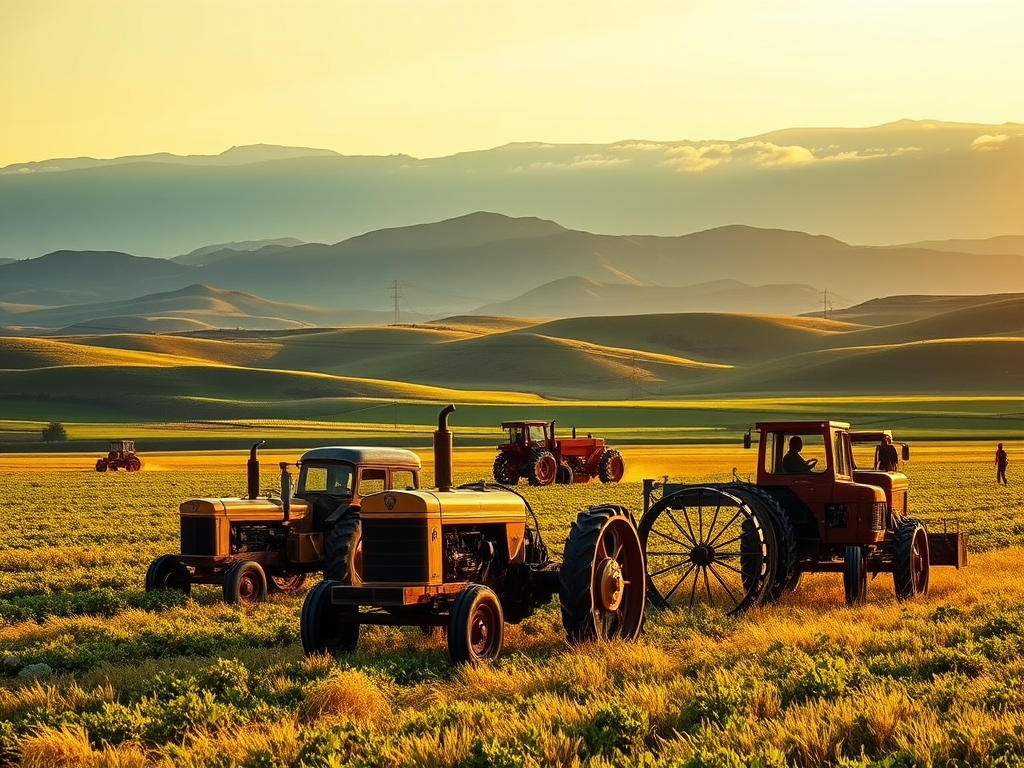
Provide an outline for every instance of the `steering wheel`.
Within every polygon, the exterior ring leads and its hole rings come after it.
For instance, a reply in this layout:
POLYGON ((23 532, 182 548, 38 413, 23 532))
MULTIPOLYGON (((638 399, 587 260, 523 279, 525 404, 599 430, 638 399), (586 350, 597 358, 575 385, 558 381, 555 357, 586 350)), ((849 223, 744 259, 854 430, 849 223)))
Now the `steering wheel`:
POLYGON ((808 469, 811 469, 816 466, 817 462, 817 458, 812 458, 808 460, 807 459, 806 465, 808 469))

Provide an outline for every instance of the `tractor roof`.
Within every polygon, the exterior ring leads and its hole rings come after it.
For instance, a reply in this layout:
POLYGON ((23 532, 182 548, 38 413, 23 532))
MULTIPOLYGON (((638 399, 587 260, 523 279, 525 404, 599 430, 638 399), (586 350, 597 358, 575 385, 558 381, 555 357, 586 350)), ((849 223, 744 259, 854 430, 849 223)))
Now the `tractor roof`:
POLYGON ((892 431, 884 428, 879 430, 850 430, 851 442, 856 443, 880 442, 885 435, 892 439, 892 431))
POLYGON ((502 422, 501 427, 503 429, 519 426, 546 426, 552 423, 548 420, 524 420, 522 421, 516 421, 502 422))
POLYGON ((409 450, 404 449, 380 447, 350 447, 330 446, 308 450, 301 457, 301 462, 332 461, 340 461, 358 464, 397 466, 417 469, 421 468, 421 462, 417 454, 409 450))
POLYGON ((787 432, 818 432, 828 428, 849 429, 849 423, 831 420, 811 420, 801 421, 794 420, 786 421, 757 422, 754 429, 764 432, 782 431, 787 432))

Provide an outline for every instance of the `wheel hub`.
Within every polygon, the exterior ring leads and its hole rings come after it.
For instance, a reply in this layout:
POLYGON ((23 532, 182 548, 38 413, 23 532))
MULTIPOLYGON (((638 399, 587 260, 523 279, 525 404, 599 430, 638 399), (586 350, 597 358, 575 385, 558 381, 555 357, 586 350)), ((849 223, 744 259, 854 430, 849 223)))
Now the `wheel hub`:
POLYGON ((625 585, 621 568, 618 562, 611 558, 607 558, 601 562, 598 568, 597 578, 600 607, 609 611, 614 611, 618 609, 622 602, 625 585))
POLYGON ((715 560, 715 550, 711 545, 701 544, 693 548, 690 555, 691 559, 697 566, 706 567, 712 564, 715 560))

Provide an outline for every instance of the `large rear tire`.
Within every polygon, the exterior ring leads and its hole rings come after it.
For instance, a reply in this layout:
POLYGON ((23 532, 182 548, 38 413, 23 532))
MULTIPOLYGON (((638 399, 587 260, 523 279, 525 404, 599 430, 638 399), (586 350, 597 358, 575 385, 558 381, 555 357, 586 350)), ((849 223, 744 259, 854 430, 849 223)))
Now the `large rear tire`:
POLYGON ((615 450, 610 449, 604 451, 599 459, 598 470, 598 475, 601 482, 606 483, 612 482, 616 483, 621 481, 624 475, 624 463, 621 454, 615 450))
POLYGON ((332 655, 354 652, 357 646, 360 628, 357 609, 341 609, 330 604, 331 588, 338 583, 326 579, 314 586, 307 594, 302 607, 300 619, 300 635, 305 655, 328 653, 332 655))
POLYGON ((930 555, 926 529, 920 521, 914 518, 905 518, 896 530, 893 565, 893 576, 896 595, 901 600, 927 595, 929 587, 930 555))
POLYGON ((493 464, 493 476, 496 482, 505 485, 516 485, 520 479, 520 473, 519 468, 515 462, 506 453, 499 453, 495 458, 493 464))
POLYGON ((267 578, 262 567, 254 561, 238 561, 230 566, 224 574, 223 591, 224 603, 233 604, 250 605, 265 600, 268 592, 267 578))
POLYGON ((500 602, 493 590, 483 584, 468 584, 456 596, 451 607, 447 637, 450 656, 454 664, 464 663, 475 664, 493 661, 499 656, 503 646, 504 617, 500 602))
POLYGON ((187 567, 175 555, 165 554, 153 560, 147 570, 145 581, 145 591, 149 592, 161 589, 174 589, 188 596, 191 591, 191 575, 187 567))
POLYGON ((560 575, 561 588, 559 596, 563 625, 570 642, 617 639, 631 640, 636 638, 642 629, 647 590, 647 578, 642 544, 633 517, 622 507, 604 505, 591 507, 579 513, 572 525, 565 545, 560 575))
POLYGON ((760 517, 770 523, 770 527, 765 529, 770 549, 775 553, 772 580, 766 591, 764 598, 766 602, 772 602, 780 598, 783 593, 794 590, 798 583, 800 574, 796 569, 796 538, 793 526, 787 513, 780 503, 766 491, 754 485, 746 483, 726 485, 727 490, 743 499, 757 511, 760 517))
POLYGON ((550 452, 542 450, 535 450, 531 455, 527 468, 527 478, 530 485, 537 486, 544 486, 552 484, 555 480, 557 475, 558 463, 550 452))
POLYGON ((329 532, 325 543, 324 566, 324 578, 342 584, 362 584, 361 518, 359 508, 348 508, 339 518, 329 532))

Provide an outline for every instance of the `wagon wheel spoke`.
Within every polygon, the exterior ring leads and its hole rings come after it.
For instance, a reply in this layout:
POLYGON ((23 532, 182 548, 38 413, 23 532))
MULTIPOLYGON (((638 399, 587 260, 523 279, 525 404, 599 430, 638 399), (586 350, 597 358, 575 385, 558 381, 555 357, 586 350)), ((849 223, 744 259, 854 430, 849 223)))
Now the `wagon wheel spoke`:
POLYGON ((700 541, 704 541, 703 512, 703 492, 698 490, 698 517, 699 527, 700 541))
POLYGON ((714 545, 715 543, 731 526, 743 513, 742 507, 739 507, 734 515, 722 529, 714 538, 707 542, 708 545, 714 545))
MULTIPOLYGON (((695 545, 698 543, 693 534, 692 529, 690 529, 689 533, 685 530, 682 527, 677 521, 670 508, 666 507, 665 512, 675 525, 677 529, 695 545)), ((686 516, 687 528, 690 528, 689 523, 688 516, 686 516)), ((683 511, 685 514, 685 507, 683 511)))
POLYGON ((709 581, 708 577, 708 573, 709 567, 706 567, 702 569, 703 571, 703 576, 708 598, 709 607, 714 604, 709 581))
POLYGON ((742 534, 739 536, 737 536, 727 541, 718 543, 716 547, 716 553, 718 550, 718 548, 727 546, 733 543, 740 542, 742 538, 742 534))
POLYGON ((648 556, 654 555, 673 556, 678 556, 689 557, 691 553, 690 550, 677 552, 673 551, 657 550, 652 550, 648 549, 647 552, 648 556))
POLYGON ((695 569, 696 565, 691 562, 690 566, 683 574, 673 587, 664 597, 666 603, 669 599, 682 584, 689 574, 695 569))
POLYGON ((684 566, 689 562, 692 568, 695 564, 688 560, 682 560, 675 564, 649 574, 652 577, 660 575, 684 566))
POLYGON ((710 538, 710 536, 714 530, 721 508, 721 503, 717 503, 714 515, 708 529, 708 534, 710 538))
POLYGON ((697 574, 694 579, 693 584, 691 588, 691 593, 689 603, 689 607, 692 608, 694 604, 695 597, 697 585, 699 581, 699 574, 697 574))
POLYGON ((721 562, 716 561, 718 565, 722 567, 732 571, 738 574, 743 575, 743 571, 740 569, 727 563, 721 562))
POLYGON ((727 593, 732 601, 734 605, 738 605, 740 601, 736 599, 731 590, 712 565, 710 568, 712 574, 727 593))
POLYGON ((654 528, 650 528, 650 532, 670 541, 682 547, 687 547, 688 545, 684 542, 676 539, 661 532, 654 528))

